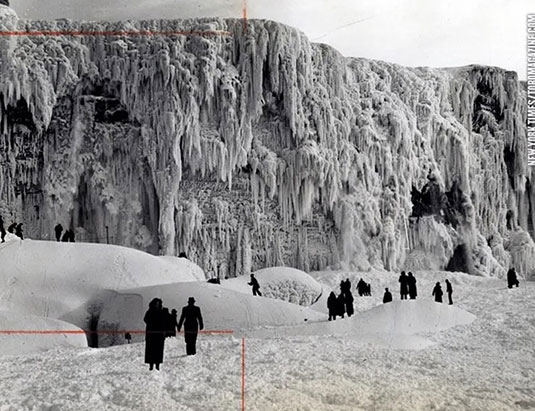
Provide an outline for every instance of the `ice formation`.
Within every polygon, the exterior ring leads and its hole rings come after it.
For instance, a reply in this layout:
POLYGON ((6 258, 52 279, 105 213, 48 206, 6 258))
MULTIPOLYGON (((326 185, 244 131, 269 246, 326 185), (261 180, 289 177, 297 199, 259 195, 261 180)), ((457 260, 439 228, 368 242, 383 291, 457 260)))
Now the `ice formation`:
POLYGON ((184 252, 211 276, 231 277, 274 265, 292 266, 306 271, 332 266, 396 270, 429 260, 437 267, 501 278, 512 263, 524 277, 534 278, 533 203, 532 172, 526 161, 526 94, 515 73, 492 67, 472 66, 453 69, 407 68, 384 62, 344 57, 327 45, 311 43, 301 31, 270 21, 249 21, 245 30, 241 20, 206 19, 128 22, 24 21, 1 8, 0 30, 68 32, 72 35, 1 36, 0 97, 0 212, 7 222, 22 220, 28 237, 49 239, 57 222, 73 227, 80 241, 114 242, 166 256, 184 252))

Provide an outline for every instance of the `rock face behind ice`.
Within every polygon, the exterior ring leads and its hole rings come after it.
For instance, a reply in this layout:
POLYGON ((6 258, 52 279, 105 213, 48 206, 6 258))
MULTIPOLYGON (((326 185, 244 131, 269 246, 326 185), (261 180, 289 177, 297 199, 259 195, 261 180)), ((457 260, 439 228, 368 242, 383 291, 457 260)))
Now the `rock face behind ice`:
POLYGON ((472 66, 454 69, 410 69, 383 62, 343 57, 330 47, 311 43, 300 31, 269 21, 249 21, 247 33, 241 20, 197 19, 193 20, 104 23, 61 21, 18 21, 18 28, 31 31, 66 32, 70 35, 26 36, 4 39, 0 87, 0 211, 6 220, 24 221, 27 236, 48 239, 56 222, 72 222, 80 240, 104 241, 107 226, 113 242, 160 254, 177 255, 183 251, 211 276, 233 276, 276 265, 292 266, 306 271, 346 262, 364 270, 371 266, 393 270, 432 260, 433 268, 460 270, 480 275, 503 276, 511 264, 528 277, 535 273, 535 260, 529 258, 535 246, 527 231, 534 227, 532 169, 527 167, 525 122, 526 94, 514 73, 491 67, 472 66))

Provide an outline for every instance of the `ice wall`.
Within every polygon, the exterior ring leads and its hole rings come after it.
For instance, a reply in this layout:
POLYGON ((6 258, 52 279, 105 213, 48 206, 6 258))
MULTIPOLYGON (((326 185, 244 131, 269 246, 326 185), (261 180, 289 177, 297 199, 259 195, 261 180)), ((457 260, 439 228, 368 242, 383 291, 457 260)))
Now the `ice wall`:
POLYGON ((501 277, 512 263, 525 275, 533 277, 535 267, 528 257, 534 253, 531 172, 526 163, 525 92, 514 73, 495 68, 474 66, 454 69, 405 68, 389 63, 344 57, 330 47, 312 43, 298 30, 270 21, 249 21, 245 30, 241 20, 208 19, 128 22, 22 21, 12 17, 0 19, 3 31, 14 25, 22 32, 71 32, 67 35, 3 36, 0 87, 0 211, 6 221, 24 220, 27 234, 37 238, 52 238, 55 223, 76 229, 78 240, 120 243, 159 254, 185 253, 211 276, 241 275, 266 266, 286 265, 308 270, 343 264, 365 270, 371 266, 392 270, 415 267, 427 260, 437 267, 501 277))

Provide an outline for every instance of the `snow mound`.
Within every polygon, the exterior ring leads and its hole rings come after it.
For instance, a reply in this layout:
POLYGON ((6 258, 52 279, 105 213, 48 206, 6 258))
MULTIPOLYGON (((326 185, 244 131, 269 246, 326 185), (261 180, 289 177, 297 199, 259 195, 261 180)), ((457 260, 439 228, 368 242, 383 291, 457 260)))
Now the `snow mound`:
MULTIPOLYGON (((319 324, 318 323, 278 330, 283 335, 337 335, 359 340, 376 345, 385 345, 392 348, 414 349, 423 348, 433 344, 428 341, 419 334, 435 334, 439 332, 456 326, 470 324, 475 320, 476 316, 458 307, 437 303, 431 300, 412 300, 403 302, 399 301, 380 305, 351 317, 319 324)), ((267 331, 247 333, 252 337, 269 336, 267 331)))
MULTIPOLYGON (((317 321, 326 320, 326 316, 311 309, 286 302, 262 297, 256 297, 205 282, 187 282, 181 283, 146 287, 128 290, 122 293, 115 293, 107 298, 100 313, 98 325, 99 331, 136 330, 145 330, 143 319, 149 303, 154 297, 162 298, 164 307, 177 309, 179 316, 183 307, 187 304, 188 297, 194 297, 197 305, 201 308, 206 330, 229 330, 237 333, 246 330, 268 326, 292 326, 302 324, 306 321, 317 321)), ((123 335, 103 335, 99 340, 99 347, 124 343, 123 335)), ((133 342, 145 340, 143 334, 133 335, 133 342)))
POLYGON ((52 318, 60 318, 106 290, 118 291, 136 287, 204 279, 203 271, 189 260, 175 258, 171 259, 158 257, 132 249, 111 245, 80 243, 61 243, 49 241, 16 240, 16 236, 8 236, 6 243, 0 244, 0 309, 19 312, 22 306, 24 313, 52 318))
MULTIPOLYGON (((309 306, 315 303, 322 294, 323 288, 321 284, 304 271, 288 267, 271 267, 253 272, 260 285, 260 290, 263 296, 305 306, 309 306)), ((242 276, 232 279, 226 280, 221 283, 222 287, 244 293, 251 294, 251 287, 247 284, 251 279, 247 276, 242 276)))
POLYGON ((58 333, 46 334, 40 334, 35 331, 82 331, 81 329, 71 324, 58 320, 11 312, 0 311, 0 331, 14 331, 13 334, 0 333, 0 347, 2 347, 2 355, 19 355, 39 352, 58 347, 87 347, 87 341, 84 333, 76 334, 62 334, 58 333), (31 331, 36 333, 25 334, 15 331, 31 331))

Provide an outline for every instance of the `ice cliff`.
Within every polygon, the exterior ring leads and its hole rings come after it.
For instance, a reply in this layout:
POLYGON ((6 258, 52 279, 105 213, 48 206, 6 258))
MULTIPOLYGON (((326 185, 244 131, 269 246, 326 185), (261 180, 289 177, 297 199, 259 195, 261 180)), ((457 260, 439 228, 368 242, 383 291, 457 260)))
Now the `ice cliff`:
POLYGON ((266 266, 285 265, 310 270, 343 264, 360 269, 442 268, 501 278, 512 263, 524 276, 534 278, 533 206, 534 202, 533 174, 526 161, 526 94, 515 73, 496 68, 476 66, 452 69, 407 68, 384 62, 345 57, 329 46, 311 43, 300 31, 271 21, 249 21, 245 31, 242 20, 210 19, 126 22, 24 21, 0 5, 0 29, 4 32, 18 30, 29 34, 0 37, 0 211, 7 223, 23 220, 27 237, 52 239, 55 223, 73 227, 79 240, 109 242, 135 247, 157 254, 176 255, 183 251, 210 275, 241 275, 266 266), (28 35, 32 32, 59 32, 58 35, 28 35))

